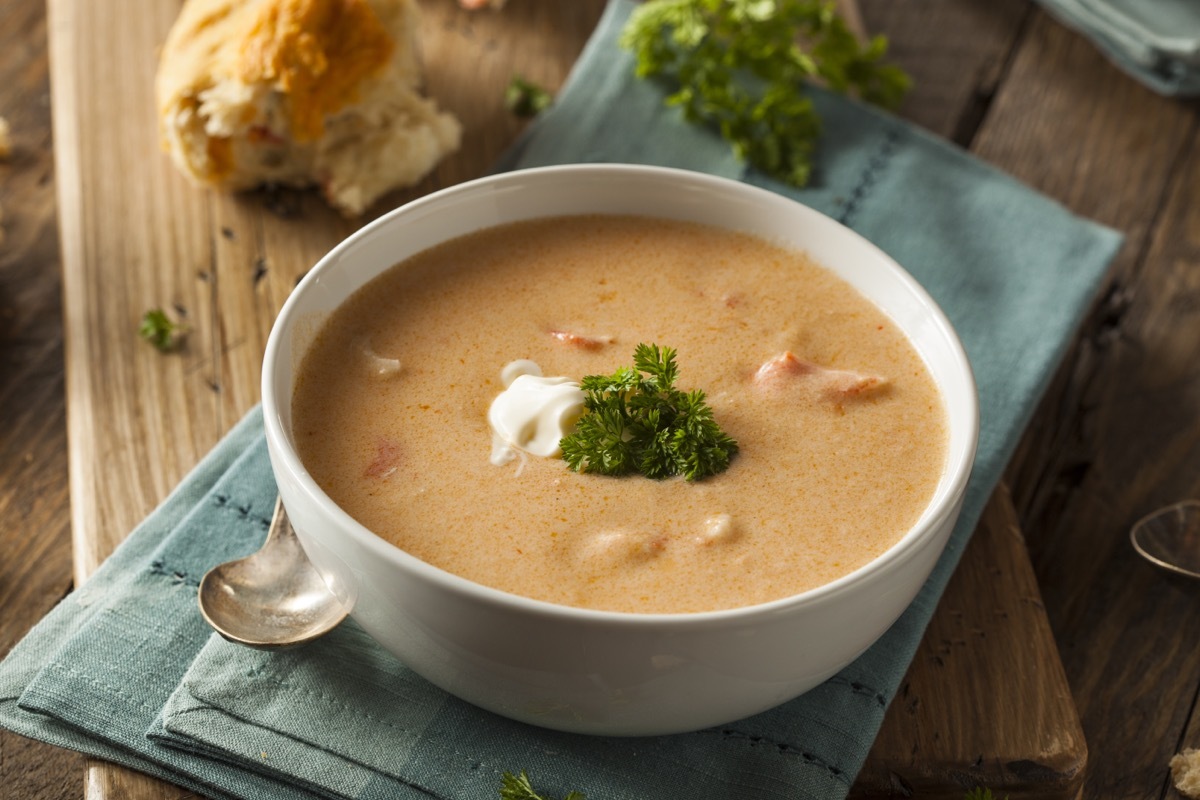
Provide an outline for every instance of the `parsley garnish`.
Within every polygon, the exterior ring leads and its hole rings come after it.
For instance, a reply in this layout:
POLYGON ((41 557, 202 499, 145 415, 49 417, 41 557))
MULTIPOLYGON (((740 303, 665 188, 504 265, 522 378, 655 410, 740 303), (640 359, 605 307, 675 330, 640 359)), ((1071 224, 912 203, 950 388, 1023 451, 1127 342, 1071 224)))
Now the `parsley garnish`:
POLYGON ((739 445, 717 425, 703 391, 684 392, 673 387, 678 373, 674 349, 640 343, 634 352, 634 367, 622 367, 610 376, 594 375, 584 377, 580 385, 585 395, 585 412, 579 420, 575 432, 561 439, 560 448, 569 467, 578 472, 593 472, 605 475, 621 475, 636 472, 656 480, 679 475, 692 482, 726 470, 739 445))
POLYGON ((145 312, 140 323, 138 331, 140 337, 144 339, 162 352, 168 352, 175 349, 180 343, 184 330, 183 326, 170 320, 162 309, 152 309, 145 312))
MULTIPOLYGON (((508 772, 502 773, 500 793, 501 800, 551 800, 535 792, 525 772, 521 771, 517 777, 508 772)), ((585 800, 585 795, 571 790, 562 800, 585 800)))
POLYGON ((811 173, 811 158, 820 130, 820 120, 803 86, 810 80, 886 107, 896 107, 911 83, 900 68, 882 63, 888 42, 880 35, 861 45, 828 0, 650 0, 633 11, 621 36, 621 45, 636 54, 638 77, 663 76, 680 88, 666 98, 667 105, 680 105, 687 120, 715 126, 731 144, 736 155, 766 173, 795 186, 806 186, 811 173))
POLYGON ((506 88, 505 95, 505 108, 518 117, 533 117, 550 106, 553 101, 552 95, 545 89, 527 80, 521 76, 514 74, 506 88))
MULTIPOLYGON (((978 786, 973 789, 968 791, 963 800, 997 800, 990 788, 978 786)), ((1004 800, 1009 800, 1009 796, 1006 794, 1004 800)))

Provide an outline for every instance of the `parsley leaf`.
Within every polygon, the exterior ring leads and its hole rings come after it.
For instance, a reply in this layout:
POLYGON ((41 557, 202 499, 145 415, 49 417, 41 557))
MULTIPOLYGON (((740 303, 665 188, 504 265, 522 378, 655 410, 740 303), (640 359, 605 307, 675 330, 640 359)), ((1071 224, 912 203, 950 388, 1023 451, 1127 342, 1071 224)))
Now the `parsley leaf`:
POLYGON ((611 375, 592 375, 584 377, 580 384, 585 396, 585 412, 579 419, 575 432, 561 439, 562 456, 572 470, 616 476, 636 472, 657 480, 679 475, 692 482, 724 471, 738 450, 738 443, 721 430, 702 390, 682 391, 674 387, 678 372, 675 349, 639 343, 635 350, 633 367, 621 367, 611 375))
POLYGON ((140 323, 138 331, 140 337, 144 339, 162 352, 168 352, 174 350, 179 344, 185 330, 183 326, 170 320, 162 309, 152 309, 145 312, 140 323))
POLYGON ((888 43, 881 35, 861 44, 828 0, 649 0, 633 11, 621 35, 621 45, 636 55, 638 77, 660 76, 678 88, 666 98, 667 105, 679 105, 688 121, 714 126, 731 145, 736 155, 766 173, 795 186, 805 186, 811 177, 811 160, 820 131, 820 120, 803 86, 812 81, 838 92, 855 94, 866 101, 895 108, 911 84, 908 76, 900 68, 882 63, 888 43))
MULTIPOLYGON (((985 787, 977 786, 965 794, 964 800, 997 800, 994 795, 991 789, 985 787)), ((1008 800, 1007 794, 1004 800, 1008 800)))
POLYGON ((505 95, 505 106, 508 111, 519 117, 531 117, 535 116, 550 106, 553 101, 552 95, 545 89, 527 80, 520 75, 514 74, 506 88, 505 95))
MULTIPOLYGON (((502 773, 501 780, 500 796, 501 800, 551 800, 535 792, 525 772, 521 771, 517 777, 508 772, 502 773)), ((563 800, 585 800, 585 794, 573 791, 563 798, 563 800)))

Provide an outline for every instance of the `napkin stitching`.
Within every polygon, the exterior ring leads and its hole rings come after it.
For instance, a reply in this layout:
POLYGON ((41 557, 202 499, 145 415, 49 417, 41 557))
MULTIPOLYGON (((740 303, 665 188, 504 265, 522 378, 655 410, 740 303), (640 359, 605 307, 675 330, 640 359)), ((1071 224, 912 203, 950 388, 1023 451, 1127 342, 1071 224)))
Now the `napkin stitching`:
MULTIPOLYGON (((219 493, 212 496, 212 506, 223 512, 230 512, 244 521, 254 523, 263 528, 269 528, 270 521, 262 516, 252 513, 252 504, 247 502, 241 502, 227 494, 219 493)), ((195 578, 186 570, 181 570, 170 567, 165 559, 155 559, 149 566, 149 573, 155 575, 169 578, 176 585, 182 584, 195 588, 199 587, 199 580, 195 578)))
MULTIPOLYGON (((114 693, 143 709, 158 710, 158 705, 149 702, 145 699, 139 699, 121 688, 112 685, 97 678, 92 675, 63 664, 55 662, 47 665, 46 669, 66 673, 94 686, 114 693)), ((25 704, 18 702, 19 707, 26 708, 25 704)))
POLYGON ((892 127, 885 134, 877 151, 869 160, 858 182, 838 219, 844 225, 852 227, 853 218, 868 195, 877 183, 880 174, 886 167, 899 148, 901 133, 900 128, 892 127))
POLYGON ((252 503, 239 503, 229 495, 216 493, 213 497, 213 505, 219 509, 233 512, 238 516, 247 521, 255 522, 267 529, 270 525, 270 520, 262 516, 251 513, 252 503))
MULTIPOLYGON (((733 743, 739 740, 752 749, 765 744, 776 749, 780 756, 799 755, 805 762, 824 769, 835 779, 849 787, 850 783, 844 770, 818 755, 792 744, 734 728, 723 728, 718 731, 712 729, 695 732, 699 735, 719 732, 723 740, 733 743)), ((273 684, 285 694, 297 695, 315 699, 340 710, 349 711, 360 717, 400 732, 411 732, 408 728, 394 724, 319 691, 292 685, 277 675, 265 672, 269 666, 268 659, 246 671, 246 676, 273 684)), ((857 693, 872 697, 878 702, 885 704, 881 694, 856 681, 847 683, 857 693)), ((486 763, 455 748, 455 754, 471 762, 472 769, 481 767, 486 763)), ((281 731, 283 735, 322 749, 328 749, 323 746, 281 731)), ((396 775, 397 779, 418 789, 425 789, 396 775)), ((348 759, 356 763, 361 763, 354 759, 348 759)), ((441 796, 431 792, 436 798, 441 796)))
POLYGON ((828 679, 828 684, 838 685, 846 687, 853 693, 873 698, 881 708, 886 708, 888 702, 885 694, 874 688, 857 680, 853 681, 837 676, 828 679))
POLYGON ((150 574, 168 578, 176 585, 186 585, 195 588, 199 587, 199 581, 193 578, 185 571, 180 571, 169 568, 161 558, 152 562, 148 570, 150 574))
POLYGON ((719 733, 725 741, 742 740, 751 748, 764 744, 774 747, 781 756, 799 755, 805 762, 821 768, 828 772, 832 777, 844 785, 849 786, 850 782, 844 770, 823 758, 804 749, 788 743, 734 728, 725 727, 720 729, 710 729, 698 731, 697 734, 706 734, 719 733))

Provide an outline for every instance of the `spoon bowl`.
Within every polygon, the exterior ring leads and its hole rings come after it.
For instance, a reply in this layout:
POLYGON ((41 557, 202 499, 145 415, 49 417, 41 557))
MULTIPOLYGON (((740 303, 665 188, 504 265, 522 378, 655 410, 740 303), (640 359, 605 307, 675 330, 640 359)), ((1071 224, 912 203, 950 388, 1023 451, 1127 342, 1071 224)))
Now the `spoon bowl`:
POLYGON ((303 644, 323 635, 338 625, 348 615, 304 552, 289 521, 281 500, 277 498, 272 520, 266 540, 259 551, 247 557, 218 565, 205 574, 199 585, 198 600, 201 613, 210 626, 229 641, 260 649, 279 649, 303 644))
POLYGON ((1131 543, 1136 551, 1149 562, 1172 575, 1200 581, 1200 500, 1186 500, 1163 508, 1154 512, 1135 523, 1130 532, 1131 543))

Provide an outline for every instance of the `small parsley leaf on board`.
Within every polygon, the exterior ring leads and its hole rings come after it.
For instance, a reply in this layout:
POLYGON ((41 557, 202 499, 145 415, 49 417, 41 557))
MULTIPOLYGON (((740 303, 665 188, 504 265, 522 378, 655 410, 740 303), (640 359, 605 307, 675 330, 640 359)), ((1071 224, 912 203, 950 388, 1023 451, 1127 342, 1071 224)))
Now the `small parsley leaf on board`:
POLYGON ((674 387, 678 372, 675 349, 640 343, 635 350, 633 367, 621 367, 611 375, 586 375, 580 384, 585 396, 585 412, 579 419, 575 432, 563 438, 560 443, 564 460, 573 471, 615 476, 637 473, 657 480, 679 475, 692 482, 724 471, 738 450, 738 444, 720 428, 702 390, 683 391, 674 387))
MULTIPOLYGON (((552 800, 552 798, 544 797, 536 792, 525 772, 521 771, 516 777, 509 772, 502 773, 501 780, 500 796, 501 800, 552 800)), ((578 792, 572 791, 561 800, 586 800, 585 795, 578 792)))
POLYGON ((140 337, 146 340, 161 352, 169 352, 177 348, 180 343, 185 330, 183 326, 172 321, 162 309, 157 308, 146 311, 141 320, 138 331, 140 337))
POLYGON ((635 55, 637 77, 660 77, 675 89, 666 99, 667 104, 680 106, 686 120, 715 127, 731 145, 736 155, 767 174, 798 187, 810 180, 812 156, 820 133, 820 119, 804 87, 811 82, 889 108, 897 106, 912 83, 899 67, 883 63, 888 43, 881 35, 861 44, 828 0, 649 0, 632 11, 619 43, 635 55))
MULTIPOLYGON (((965 793, 964 800, 998 800, 995 796, 990 788, 978 786, 965 793)), ((1003 800, 1008 800, 1007 794, 1003 800)))
POLYGON ((533 117, 548 108, 553 102, 553 98, 549 91, 538 85, 531 82, 519 75, 514 74, 506 88, 505 95, 505 107, 511 113, 520 117, 533 117))

